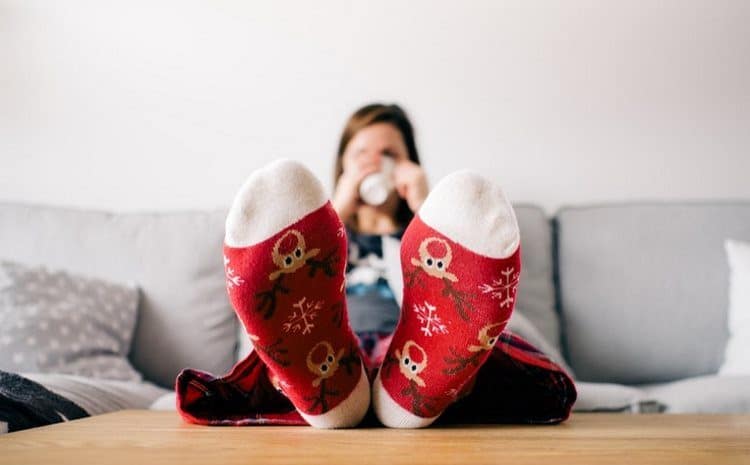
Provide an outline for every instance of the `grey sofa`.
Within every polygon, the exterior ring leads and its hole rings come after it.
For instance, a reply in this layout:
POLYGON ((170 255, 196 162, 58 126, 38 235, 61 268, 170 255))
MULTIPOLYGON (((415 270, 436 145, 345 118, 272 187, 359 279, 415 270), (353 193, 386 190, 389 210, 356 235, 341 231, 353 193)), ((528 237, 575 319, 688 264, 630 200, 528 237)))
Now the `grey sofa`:
MULTIPOLYGON (((523 271, 512 328, 568 365, 580 386, 576 410, 696 412, 750 412, 750 377, 717 377, 726 341, 728 274, 723 245, 724 238, 750 240, 750 202, 726 203, 662 203, 606 205, 560 209, 551 220, 540 208, 528 205, 516 206, 522 237, 523 271)), ((237 321, 226 299, 222 255, 224 211, 122 214, 0 202, 0 259, 43 265, 116 281, 135 281, 141 289, 141 301, 130 361, 143 374, 145 390, 112 386, 102 381, 92 381, 93 385, 107 385, 117 402, 100 401, 92 413, 123 407, 174 406, 169 394, 176 374, 187 366, 224 374, 248 350, 237 321)), ((65 395, 77 390, 39 375, 37 379, 65 395)))

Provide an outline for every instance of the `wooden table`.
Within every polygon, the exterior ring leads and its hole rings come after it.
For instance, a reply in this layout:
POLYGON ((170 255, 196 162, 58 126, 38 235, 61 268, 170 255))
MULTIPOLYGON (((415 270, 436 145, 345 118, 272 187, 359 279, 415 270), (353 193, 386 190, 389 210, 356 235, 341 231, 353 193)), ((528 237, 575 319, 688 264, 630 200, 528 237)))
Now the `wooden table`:
POLYGON ((504 425, 430 428, 421 430, 363 429, 328 431, 304 427, 204 427, 186 424, 174 412, 123 411, 115 413, 0 436, 0 464, 131 464, 135 465, 158 464, 204 465, 282 463, 301 464, 314 463, 355 465, 360 464, 488 464, 513 464, 540 463, 546 465, 575 464, 675 464, 750 463, 750 415, 665 415, 577 414, 564 424, 552 426, 526 426, 504 425))

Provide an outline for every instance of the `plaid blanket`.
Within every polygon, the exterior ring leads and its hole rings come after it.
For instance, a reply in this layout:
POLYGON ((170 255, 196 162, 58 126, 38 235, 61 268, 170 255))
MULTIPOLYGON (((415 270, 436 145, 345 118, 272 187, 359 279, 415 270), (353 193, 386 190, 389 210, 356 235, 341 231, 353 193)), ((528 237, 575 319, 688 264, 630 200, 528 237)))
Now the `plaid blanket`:
MULTIPOLYGON (((574 383, 569 375, 541 352, 514 334, 504 332, 486 362, 461 397, 442 414, 435 424, 498 423, 519 423, 550 424, 562 422, 568 418, 577 395, 574 383)), ((184 369, 176 378, 177 407, 180 414, 188 422, 206 425, 307 425, 288 399, 274 388, 270 379, 271 373, 255 352, 251 352, 246 358, 234 366, 229 373, 221 377, 193 369, 184 369)), ((373 381, 390 343, 390 336, 383 334, 359 334, 361 355, 366 364, 369 379, 373 381)), ((373 426, 379 424, 371 410, 363 421, 362 426, 373 426)))
POLYGON ((49 390, 40 384, 20 375, 0 370, 0 433, 17 431, 34 427, 47 425, 90 416, 87 412, 75 403, 49 390))

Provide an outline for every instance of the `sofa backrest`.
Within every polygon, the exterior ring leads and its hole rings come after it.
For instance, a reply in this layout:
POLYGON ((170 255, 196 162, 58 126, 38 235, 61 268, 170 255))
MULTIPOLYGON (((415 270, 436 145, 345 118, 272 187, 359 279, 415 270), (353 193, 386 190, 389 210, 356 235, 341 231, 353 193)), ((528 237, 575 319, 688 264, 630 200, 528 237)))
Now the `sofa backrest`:
MULTIPOLYGON (((164 213, 111 213, 55 207, 0 203, 0 258, 76 272, 117 282, 135 282, 141 290, 141 301, 130 360, 147 379, 171 388, 178 372, 185 367, 197 368, 219 375, 227 371, 236 360, 237 334, 244 337, 226 297, 222 255, 225 211, 164 213)), ((559 323, 555 308, 555 292, 553 283, 552 238, 549 222, 543 211, 536 206, 522 205, 515 207, 522 238, 522 273, 516 309, 532 321, 554 347, 559 349, 559 323)))
POLYGON ((140 214, 142 213, 116 214, 61 208, 0 203, 0 258, 76 272, 117 282, 135 282, 142 291, 137 325, 130 356, 131 362, 148 379, 166 387, 173 387, 176 374, 184 367, 193 367, 220 374, 232 367, 237 339, 237 322, 226 298, 222 253, 225 211, 140 214))
POLYGON ((553 261, 553 240, 551 226, 549 219, 543 210, 537 206, 527 205, 514 205, 521 235, 522 269, 519 287, 517 292, 516 311, 521 313, 529 319, 551 345, 560 353, 560 326, 556 306, 556 298, 553 277, 554 270, 553 261))
POLYGON ((727 335, 728 268, 724 250, 724 239, 750 240, 750 202, 732 203, 663 203, 604 206, 562 209, 557 216, 557 237, 559 285, 562 325, 569 361, 577 376, 582 380, 616 382, 634 384, 666 381, 716 372, 722 362, 727 335))

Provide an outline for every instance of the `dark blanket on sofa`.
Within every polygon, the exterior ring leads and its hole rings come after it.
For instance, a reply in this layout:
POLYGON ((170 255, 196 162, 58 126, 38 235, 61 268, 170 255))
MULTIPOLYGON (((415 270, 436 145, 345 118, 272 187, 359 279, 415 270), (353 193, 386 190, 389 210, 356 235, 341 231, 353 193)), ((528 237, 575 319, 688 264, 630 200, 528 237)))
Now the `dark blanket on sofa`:
POLYGON ((50 391, 43 386, 20 375, 0 370, 0 422, 8 423, 8 431, 11 432, 85 417, 89 416, 87 412, 73 402, 50 391))
MULTIPOLYGON (((438 420, 437 424, 499 423, 555 424, 567 419, 577 396, 574 382, 564 369, 550 360, 546 355, 512 333, 504 332, 478 373, 470 393, 450 406, 438 420)), ((268 368, 254 351, 222 378, 195 369, 185 369, 176 377, 177 410, 187 422, 206 425, 307 425, 290 400, 274 388, 268 368)), ((361 356, 367 367, 369 378, 373 380, 390 340, 390 336, 377 341, 372 353, 361 346, 361 356)), ((378 424, 370 411, 360 426, 374 426, 378 424)))

